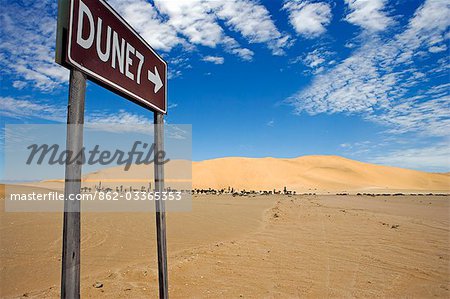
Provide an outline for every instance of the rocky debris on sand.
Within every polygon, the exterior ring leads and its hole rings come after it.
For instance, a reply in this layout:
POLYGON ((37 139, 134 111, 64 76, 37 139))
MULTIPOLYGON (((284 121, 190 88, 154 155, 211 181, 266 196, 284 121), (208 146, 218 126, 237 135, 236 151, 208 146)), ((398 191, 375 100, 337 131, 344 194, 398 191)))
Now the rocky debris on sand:
POLYGON ((103 283, 99 282, 95 282, 93 285, 94 288, 102 288, 103 287, 103 283))

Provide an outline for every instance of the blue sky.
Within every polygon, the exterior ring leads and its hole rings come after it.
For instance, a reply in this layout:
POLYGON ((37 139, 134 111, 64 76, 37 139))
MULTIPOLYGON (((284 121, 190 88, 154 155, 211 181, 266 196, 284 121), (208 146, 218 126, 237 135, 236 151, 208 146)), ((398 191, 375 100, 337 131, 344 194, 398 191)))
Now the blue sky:
MULTIPOLYGON (((273 157, 292 157, 315 154, 338 155, 362 161, 429 171, 450 171, 450 145, 449 46, 450 4, 444 0, 409 1, 355 0, 322 1, 190 0, 114 0, 108 1, 169 63, 169 112, 166 119, 170 124, 193 124, 193 160, 200 160, 226 156, 273 157)), ((8 123, 64 123, 68 86, 68 71, 53 62, 57 6, 55 1, 4 1, 0 13, 1 125, 8 123)), ((88 122, 135 123, 142 124, 151 123, 152 113, 89 82, 86 100, 86 118, 88 122)))

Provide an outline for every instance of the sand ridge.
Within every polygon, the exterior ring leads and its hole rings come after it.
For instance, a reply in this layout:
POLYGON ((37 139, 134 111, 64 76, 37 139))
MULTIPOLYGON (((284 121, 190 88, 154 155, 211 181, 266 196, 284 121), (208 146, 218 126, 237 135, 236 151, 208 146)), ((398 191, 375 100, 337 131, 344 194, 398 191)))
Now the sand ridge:
MULTIPOLYGON (((166 185, 171 185, 170 181, 175 181, 174 188, 184 186, 187 190, 191 188, 190 179, 194 189, 223 189, 234 188, 234 190, 281 191, 285 186, 288 190, 303 193, 332 194, 343 192, 349 192, 355 194, 359 192, 378 193, 394 193, 398 192, 411 193, 450 193, 450 175, 445 173, 431 173, 395 167, 385 166, 361 162, 337 156, 302 156, 295 158, 286 159, 280 158, 252 158, 232 157, 193 162, 182 160, 171 161, 165 165, 166 185), (179 182, 187 182, 183 186, 179 182)), ((122 166, 104 168, 94 172, 83 175, 83 186, 93 187, 101 182, 105 186, 110 186, 113 190, 120 185, 136 188, 147 187, 149 182, 153 182, 153 170, 152 165, 133 165, 129 171, 124 171, 122 166)), ((48 180, 33 184, 40 187, 63 190, 63 180, 48 180)))
POLYGON ((269 158, 248 158, 234 157, 214 159, 193 163, 193 188, 206 188, 221 189, 230 186, 236 189, 257 190, 281 190, 286 186, 288 190, 294 190, 298 192, 309 192, 314 191, 319 193, 352 191, 393 192, 400 190, 450 191, 450 177, 444 174, 423 172, 419 171, 365 163, 336 156, 305 156, 291 159, 269 158))

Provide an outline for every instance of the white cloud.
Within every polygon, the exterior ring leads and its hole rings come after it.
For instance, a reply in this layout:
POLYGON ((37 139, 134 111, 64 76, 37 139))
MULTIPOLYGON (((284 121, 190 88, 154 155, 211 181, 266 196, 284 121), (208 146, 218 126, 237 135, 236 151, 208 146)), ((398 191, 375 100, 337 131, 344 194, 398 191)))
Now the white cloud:
POLYGON ((329 4, 324 2, 313 3, 306 1, 291 0, 286 2, 282 8, 287 10, 289 14, 289 20, 291 24, 297 32, 299 34, 307 38, 311 38, 316 37, 322 34, 326 31, 326 27, 331 21, 332 16, 331 12, 331 8, 329 4))
MULTIPOLYGON (((7 3, 8 7, 2 7, 0 15, 0 34, 2 38, 0 45, 0 51, 2 54, 0 61, 0 72, 20 77, 30 82, 39 89, 46 91, 50 91, 54 89, 64 82, 68 81, 69 72, 65 69, 54 62, 54 48, 56 32, 56 21, 55 17, 56 5, 55 1, 30 1, 25 8, 20 3, 7 3)), ((17 88, 23 85, 16 83, 17 88)))
POLYGON ((269 11, 262 5, 255 1, 249 0, 207 1, 209 4, 216 13, 217 17, 224 20, 230 28, 238 32, 251 43, 266 43, 272 51, 274 55, 283 55, 284 51, 283 48, 291 46, 289 35, 280 33, 271 18, 269 11))
POLYGON ((206 62, 211 62, 215 64, 222 64, 224 63, 224 59, 223 57, 213 56, 204 56, 202 60, 206 62))
POLYGON ((61 108, 42 101, 33 101, 26 99, 17 99, 10 97, 0 97, 0 100, 2 108, 0 111, 0 115, 5 117, 9 117, 18 119, 38 117, 44 119, 59 122, 65 122, 66 112, 65 107, 61 108))
POLYGON ((274 127, 275 123, 276 122, 272 119, 273 120, 268 121, 266 125, 270 127, 274 127))
MULTIPOLYGON (((178 45, 186 45, 186 41, 182 38, 178 36, 177 30, 162 18, 158 13, 158 12, 152 4, 145 0, 109 0, 108 2, 112 5, 152 47, 158 50, 169 51, 174 47, 178 45)), ((175 1, 166 1, 170 3, 175 1)))
POLYGON ((26 87, 27 83, 23 81, 15 80, 17 81, 13 81, 12 86, 15 88, 20 90, 26 87))
POLYGON ((446 61, 416 65, 415 57, 421 55, 422 60, 426 54, 422 49, 427 48, 434 42, 443 40, 450 22, 449 14, 450 8, 445 1, 435 0, 425 2, 410 20, 404 31, 389 40, 373 37, 368 40, 349 57, 329 71, 315 77, 311 84, 290 98, 288 102, 295 107, 296 113, 306 112, 313 115, 320 113, 337 113, 358 114, 365 118, 388 126, 391 132, 398 133, 414 132, 426 136, 447 136, 450 131, 450 124, 448 118, 449 104, 448 89, 440 87, 431 78, 445 75, 447 70, 445 67, 446 61), (422 89, 416 89, 420 82, 422 89))
POLYGON ((131 113, 124 110, 120 110, 117 112, 112 112, 104 111, 92 113, 86 115, 85 126, 87 128, 93 129, 101 131, 114 132, 118 133, 119 132, 125 133, 128 132, 139 132, 147 134, 148 133, 153 133, 153 129, 152 125, 154 121, 142 115, 138 114, 131 113))
MULTIPOLYGON (((67 115, 66 106, 62 105, 53 105, 47 101, 23 99, 18 99, 11 97, 0 97, 0 101, 2 104, 2 108, 0 111, 1 116, 9 117, 18 119, 35 118, 65 123, 67 115)), ((142 116, 126 112, 123 110, 118 111, 120 112, 115 113, 97 112, 86 114, 86 123, 106 123, 123 124, 127 123, 144 124, 148 124, 149 120, 142 116)))
POLYGON ((224 36, 222 42, 226 51, 230 53, 238 56, 243 60, 247 61, 251 61, 253 58, 254 52, 246 48, 242 48, 236 40, 230 37, 226 36, 224 36))
MULTIPOLYGON (((13 118, 22 120, 33 119, 49 120, 58 123, 66 123, 67 115, 67 110, 66 106, 54 105, 46 101, 39 100, 17 99, 10 97, 0 97, 0 101, 2 104, 2 108, 0 111, 0 116, 13 118)), ((133 132, 137 130, 144 130, 150 124, 154 124, 152 120, 140 114, 131 113, 124 110, 120 110, 116 112, 102 111, 86 113, 85 118, 85 127, 94 129, 114 132, 120 129, 123 132, 133 132)))
POLYGON ((360 26, 365 29, 369 31, 380 31, 385 29, 392 24, 393 24, 393 20, 386 14, 385 9, 386 0, 345 0, 345 2, 348 6, 350 12, 345 18, 346 21, 355 25, 360 26))
POLYGON ((368 45, 328 72, 315 78, 310 86, 292 97, 290 101, 295 107, 297 112, 305 111, 311 114, 325 113, 354 112, 369 112, 373 106, 379 104, 386 105, 387 99, 387 93, 392 85, 391 80, 383 80, 379 75, 376 68, 368 57, 374 54, 370 52, 377 47, 368 45))
POLYGON ((322 48, 318 48, 320 49, 316 49, 313 51, 308 53, 306 56, 297 58, 298 59, 306 66, 311 69, 313 74, 318 74, 324 71, 329 67, 335 64, 335 60, 330 60, 330 57, 336 53, 332 52, 326 50, 322 48))
POLYGON ((415 132, 427 136, 450 136, 450 96, 446 95, 437 98, 427 97, 425 102, 422 97, 409 98, 396 105, 394 105, 384 113, 380 115, 373 115, 369 117, 372 121, 381 123, 392 128, 387 132, 398 134, 410 132, 415 132))
POLYGON ((246 48, 234 48, 230 50, 231 53, 236 55, 243 59, 243 60, 247 61, 251 61, 253 58, 254 52, 246 48))
POLYGON ((432 46, 428 49, 429 51, 429 52, 433 53, 437 53, 442 52, 447 50, 447 46, 444 44, 437 46, 432 46))
MULTIPOLYGON (((284 55, 284 49, 291 45, 290 36, 279 32, 266 7, 255 0, 239 0, 220 1, 198 0, 179 0, 175 1, 157 0, 151 2, 144 0, 109 0, 108 2, 157 50, 168 52, 177 47, 183 47, 186 52, 191 52, 201 46, 213 48, 221 47, 224 51, 237 56, 246 61, 252 60, 254 53, 225 32, 234 31, 250 44, 259 43, 267 45, 274 55, 284 55)), ((55 43, 57 2, 48 0, 32 1, 25 4, 7 1, 3 6, 0 15, 0 32, 2 39, 0 46, 0 72, 13 76, 15 81, 27 81, 28 85, 44 91, 51 91, 68 82, 69 71, 54 62, 54 49, 55 43)), ((177 76, 178 69, 171 76, 177 76)))
POLYGON ((249 43, 266 43, 275 55, 283 54, 283 47, 288 46, 288 36, 280 33, 273 22, 267 9, 256 1, 248 0, 211 1, 207 0, 181 0, 175 1, 155 0, 155 5, 161 14, 168 17, 167 24, 174 28, 178 32, 187 38, 190 43, 211 47, 223 44, 229 52, 237 55, 246 60, 253 54, 250 50, 239 47, 236 41, 231 41, 231 37, 227 36, 224 32, 224 28, 220 25, 219 20, 223 20, 229 29, 239 32, 249 43))
POLYGON ((309 53, 306 57, 304 61, 306 65, 312 68, 314 68, 324 63, 325 61, 326 60, 322 57, 313 52, 314 53, 309 53))
POLYGON ((171 68, 170 70, 169 68, 168 74, 167 76, 169 80, 177 78, 181 76, 182 75, 182 71, 178 69, 171 68))
MULTIPOLYGON (((220 25, 216 22, 214 14, 211 13, 211 9, 208 7, 207 2, 200 0, 181 0, 175 1, 155 0, 155 5, 160 13, 168 17, 167 24, 172 27, 175 31, 180 33, 187 38, 190 43, 197 44, 210 47, 214 47, 220 43, 223 31, 220 25)), ((133 2, 137 0, 129 0, 133 2)))
POLYGON ((446 141, 432 146, 417 148, 410 148, 392 151, 385 154, 370 159, 370 162, 387 165, 429 171, 448 171, 450 168, 450 141, 446 141))
POLYGON ((447 0, 427 0, 416 12, 414 16, 410 21, 407 30, 401 34, 397 36, 395 47, 403 52, 397 57, 395 62, 399 63, 406 62, 411 62, 415 55, 419 55, 420 51, 416 51, 421 47, 431 47, 440 43, 449 38, 448 33, 448 28, 450 24, 450 7, 447 0))
POLYGON ((102 112, 91 113, 86 116, 86 123, 105 124, 126 124, 147 125, 153 123, 153 121, 151 121, 146 117, 139 114, 135 114, 128 112, 124 110, 120 110, 116 113, 102 112))

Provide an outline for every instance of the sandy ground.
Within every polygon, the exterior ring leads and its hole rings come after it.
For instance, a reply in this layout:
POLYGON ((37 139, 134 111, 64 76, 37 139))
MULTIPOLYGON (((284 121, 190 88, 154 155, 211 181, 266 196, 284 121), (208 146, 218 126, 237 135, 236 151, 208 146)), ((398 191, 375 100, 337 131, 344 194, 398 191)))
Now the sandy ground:
MULTIPOLYGON (((265 196, 249 197, 213 196, 195 196, 191 213, 168 213, 169 282, 171 298, 240 298, 349 297, 413 297, 420 298, 439 297, 450 298, 450 197, 403 196, 391 197, 339 196, 265 196)), ((157 297, 157 282, 154 214, 150 213, 85 213, 82 218, 82 297, 87 298, 132 298, 157 297), (104 286, 98 289, 91 286, 98 281, 104 286)), ((0 211, 1 250, 1 298, 22 297, 52 298, 59 296, 61 233, 62 216, 56 213, 5 213, 0 211)))

